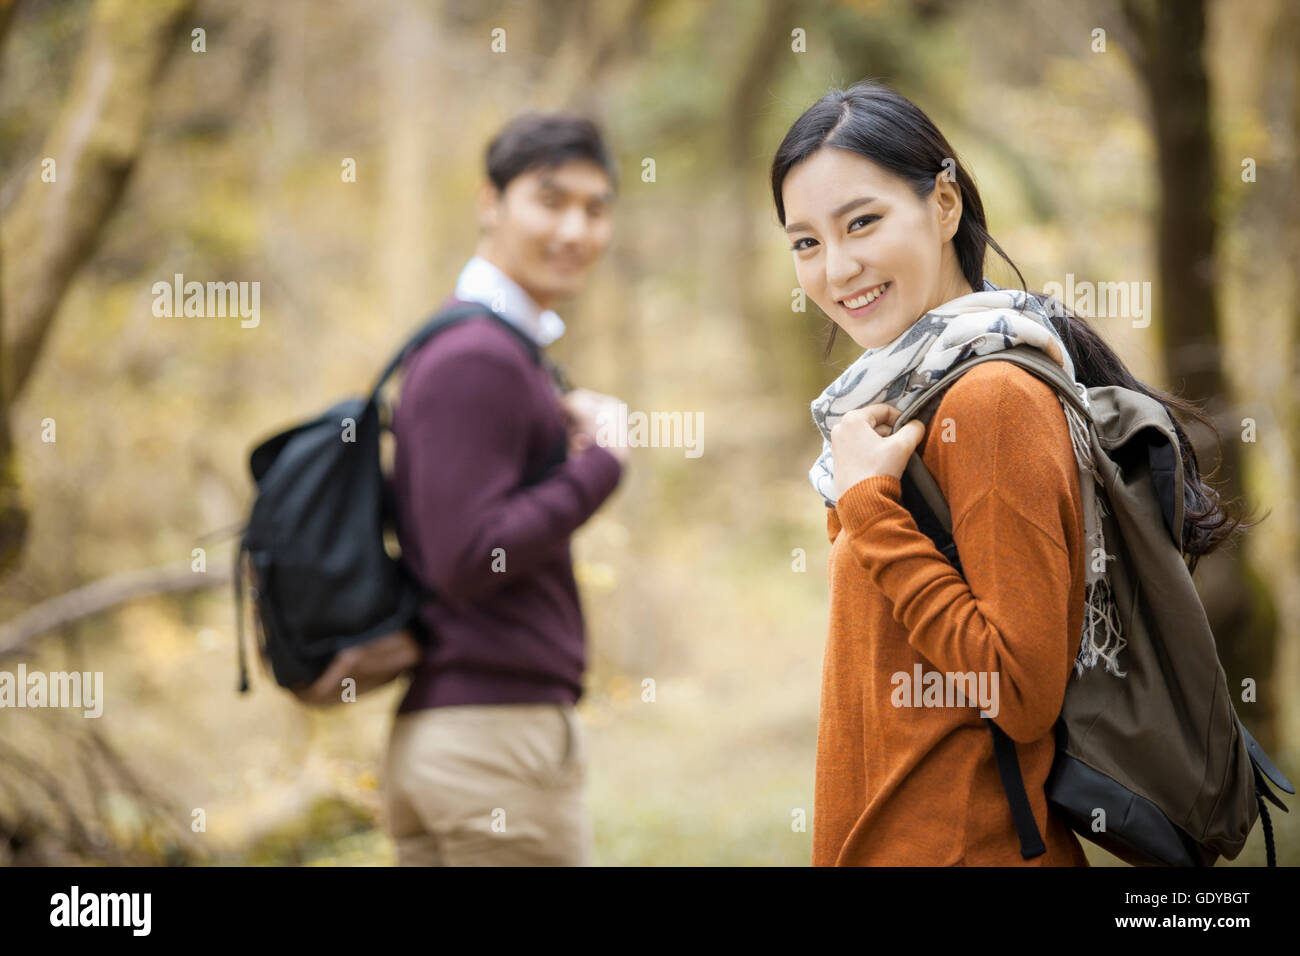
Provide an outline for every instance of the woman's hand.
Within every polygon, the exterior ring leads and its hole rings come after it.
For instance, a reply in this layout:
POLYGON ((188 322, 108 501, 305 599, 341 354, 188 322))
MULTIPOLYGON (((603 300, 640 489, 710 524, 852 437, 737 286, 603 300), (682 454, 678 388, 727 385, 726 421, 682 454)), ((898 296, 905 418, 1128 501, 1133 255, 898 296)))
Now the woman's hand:
POLYGON ((925 424, 914 419, 906 423, 898 433, 891 435, 891 429, 901 412, 886 403, 878 403, 848 412, 832 429, 830 437, 834 464, 835 491, 837 498, 859 481, 869 477, 888 475, 901 479, 909 459, 924 437, 925 424))

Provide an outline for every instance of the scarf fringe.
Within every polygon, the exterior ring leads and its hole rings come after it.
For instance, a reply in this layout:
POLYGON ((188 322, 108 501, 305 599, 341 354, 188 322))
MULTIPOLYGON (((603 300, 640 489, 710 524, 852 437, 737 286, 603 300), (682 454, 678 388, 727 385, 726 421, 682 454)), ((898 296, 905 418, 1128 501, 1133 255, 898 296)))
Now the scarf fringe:
MULTIPOLYGON (((1102 660, 1107 672, 1119 678, 1127 675, 1118 668, 1118 654, 1128 644, 1123 635, 1119 612, 1104 569, 1087 582, 1083 630, 1074 669, 1079 676, 1102 660)), ((1081 413, 1069 402, 1062 399, 1072 441, 1079 465, 1081 482, 1094 481, 1093 488, 1083 488, 1086 512, 1090 504, 1093 515, 1087 519, 1096 526, 1087 530, 1089 562, 1094 549, 1099 549, 1109 561, 1103 533, 1103 519, 1109 514, 1104 495, 1099 492, 1104 483, 1093 456, 1088 424, 1081 413)), ((1079 391, 1086 401, 1086 388, 1079 391)))
POLYGON ((1117 660, 1118 654, 1128 644, 1122 633, 1118 609, 1114 601, 1108 581, 1103 579, 1088 584, 1082 640, 1076 657, 1075 668, 1078 676, 1082 676, 1084 670, 1094 667, 1098 660, 1104 661, 1105 669, 1114 676, 1123 677, 1128 673, 1119 671, 1117 660), (1098 643, 1098 631, 1103 635, 1098 643))
MULTIPOLYGON (((1076 457, 1082 469, 1092 476, 1097 485, 1104 484, 1102 476, 1096 465, 1091 448, 1088 423, 1076 408, 1064 398, 1060 398, 1067 420, 1076 457)), ((1086 401, 1086 389, 1081 388, 1080 391, 1086 401)))

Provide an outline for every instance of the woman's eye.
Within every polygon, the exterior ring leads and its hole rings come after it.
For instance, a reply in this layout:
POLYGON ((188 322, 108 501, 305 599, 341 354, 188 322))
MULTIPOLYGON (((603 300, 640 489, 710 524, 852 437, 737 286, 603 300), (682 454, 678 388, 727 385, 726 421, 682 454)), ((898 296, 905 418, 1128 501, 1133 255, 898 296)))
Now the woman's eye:
MULTIPOLYGON (((853 227, 860 222, 869 224, 882 218, 879 214, 865 214, 854 219, 849 223, 849 231, 853 231, 853 227)), ((792 250, 798 252, 811 247, 800 245, 806 242, 815 242, 811 239, 806 237, 798 240, 791 246, 792 250)))

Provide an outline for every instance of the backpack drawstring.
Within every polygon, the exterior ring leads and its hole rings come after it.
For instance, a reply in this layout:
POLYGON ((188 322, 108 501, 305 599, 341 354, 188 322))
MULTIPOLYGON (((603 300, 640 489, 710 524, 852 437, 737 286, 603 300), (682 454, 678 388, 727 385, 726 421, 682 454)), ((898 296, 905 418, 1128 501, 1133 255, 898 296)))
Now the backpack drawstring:
POLYGON ((245 648, 244 619, 242 576, 244 547, 242 541, 235 553, 233 577, 235 594, 236 630, 237 653, 240 681, 238 687, 238 693, 246 693, 249 689, 249 684, 245 648))
POLYGON ((1256 787, 1255 795, 1262 822, 1266 845, 1266 865, 1271 868, 1276 866, 1276 854, 1271 819, 1260 790, 1256 787))

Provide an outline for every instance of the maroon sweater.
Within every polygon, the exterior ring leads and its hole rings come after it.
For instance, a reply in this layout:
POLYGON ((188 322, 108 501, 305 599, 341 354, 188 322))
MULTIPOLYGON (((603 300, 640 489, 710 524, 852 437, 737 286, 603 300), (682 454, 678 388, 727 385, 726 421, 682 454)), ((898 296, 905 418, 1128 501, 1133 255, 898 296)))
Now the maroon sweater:
POLYGON ((538 702, 576 703, 581 696, 586 657, 584 626, 571 562, 570 535, 595 512, 620 481, 621 466, 608 450, 594 446, 557 466, 542 481, 524 487, 566 439, 566 419, 550 374, 536 363, 512 333, 489 318, 474 318, 440 333, 406 360, 403 385, 393 423, 396 447, 393 481, 399 539, 407 566, 439 598, 423 604, 418 615, 432 637, 397 713, 447 705, 538 702))

